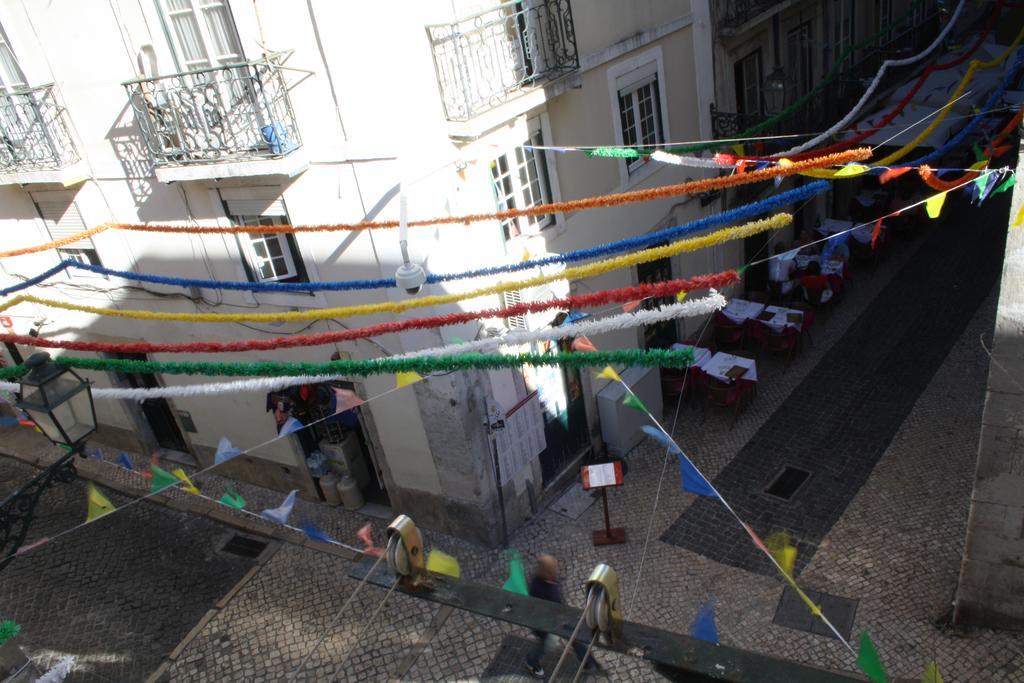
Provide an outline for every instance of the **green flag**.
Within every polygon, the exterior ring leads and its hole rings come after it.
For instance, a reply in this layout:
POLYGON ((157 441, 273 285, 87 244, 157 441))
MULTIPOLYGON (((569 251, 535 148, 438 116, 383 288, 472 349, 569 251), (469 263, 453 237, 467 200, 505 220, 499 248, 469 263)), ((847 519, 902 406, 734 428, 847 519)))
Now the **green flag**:
POLYGON ((20 625, 12 620, 0 621, 0 646, 2 646, 8 641, 17 636, 21 629, 20 625))
POLYGON ((877 652, 866 630, 861 633, 859 644, 859 654, 856 662, 859 669, 874 683, 889 683, 889 679, 885 672, 883 665, 877 652))
POLYGON ((998 187, 993 190, 993 195, 1001 193, 1013 187, 1014 183, 1015 176, 1012 174, 1004 180, 998 187))
POLYGON ((980 146, 975 143, 972 147, 975 157, 976 161, 982 161, 986 160, 986 156, 980 146))
POLYGON ((246 503, 243 497, 232 489, 229 489, 220 497, 219 502, 227 506, 237 509, 243 509, 246 503))
POLYGON ((649 411, 640 399, 634 394, 630 392, 627 392, 622 401, 623 405, 644 413, 648 413, 649 411))
POLYGON ((527 581, 525 571, 520 554, 515 549, 510 549, 507 553, 509 561, 509 577, 503 585, 501 589, 522 595, 528 595, 527 581))
POLYGON ((163 490, 171 486, 178 484, 180 480, 172 474, 154 464, 151 467, 152 478, 151 479, 151 493, 155 493, 163 490))

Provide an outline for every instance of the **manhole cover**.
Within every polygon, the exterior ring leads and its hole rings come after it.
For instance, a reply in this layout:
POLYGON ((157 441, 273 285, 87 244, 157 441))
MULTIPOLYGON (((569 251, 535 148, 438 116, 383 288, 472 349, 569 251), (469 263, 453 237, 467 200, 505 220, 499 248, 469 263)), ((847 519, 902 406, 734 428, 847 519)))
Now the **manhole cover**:
POLYGON ((763 491, 769 495, 787 501, 792 499, 800 488, 807 480, 810 476, 810 472, 806 470, 786 465, 763 491))
MULTIPOLYGON (((787 586, 782 593, 773 622, 778 625, 835 639, 835 635, 822 620, 812 615, 808 607, 797 593, 787 586)), ((859 601, 812 590, 804 590, 808 597, 821 608, 822 612, 836 628, 839 633, 848 641, 852 631, 855 616, 859 601)))
POLYGON ((268 542, 248 537, 238 535, 234 535, 222 546, 222 551, 242 557, 251 558, 257 558, 267 546, 268 542))

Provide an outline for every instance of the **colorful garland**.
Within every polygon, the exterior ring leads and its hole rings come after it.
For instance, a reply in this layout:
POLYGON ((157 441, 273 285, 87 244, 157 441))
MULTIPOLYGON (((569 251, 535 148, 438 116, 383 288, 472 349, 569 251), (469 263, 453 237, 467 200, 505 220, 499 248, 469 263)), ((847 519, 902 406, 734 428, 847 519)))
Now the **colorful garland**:
POLYGON ((147 320, 167 320, 208 323, 299 321, 339 318, 380 313, 400 313, 411 309, 458 302, 496 293, 533 287, 554 281, 583 279, 603 274, 618 269, 716 245, 730 240, 741 239, 771 230, 778 230, 792 222, 791 214, 778 214, 769 218, 752 222, 742 226, 724 229, 701 237, 682 240, 676 243, 628 254, 578 267, 568 268, 559 273, 543 274, 525 280, 493 284, 467 292, 431 296, 395 302, 385 302, 333 308, 277 313, 180 313, 137 310, 114 310, 24 295, 18 295, 0 305, 1 312, 21 303, 34 303, 44 306, 105 316, 147 320))
MULTIPOLYGON (((519 262, 454 273, 429 273, 426 282, 431 284, 485 276, 502 275, 549 265, 578 262, 625 252, 669 242, 717 227, 763 214, 810 198, 828 190, 829 184, 823 181, 813 183, 722 212, 713 214, 689 223, 590 247, 519 262)), ((170 286, 273 292, 297 292, 362 290, 397 286, 393 278, 300 283, 256 282, 237 282, 180 278, 115 270, 68 260, 39 275, 0 291, 5 296, 40 283, 67 268, 75 268, 103 275, 170 286)))
POLYGON ((709 289, 721 289, 742 281, 739 274, 735 269, 714 274, 608 290, 537 302, 525 302, 504 307, 396 321, 339 331, 263 339, 254 339, 224 342, 210 341, 179 343, 152 343, 144 342, 116 343, 62 340, 13 334, 0 334, 0 342, 4 342, 36 347, 107 353, 208 353, 258 351, 323 345, 356 340, 415 329, 431 329, 491 318, 508 317, 550 310, 581 309, 653 298, 673 297, 680 292, 691 292, 709 289))
MULTIPOLYGON (((217 376, 281 376, 333 374, 351 376, 364 376, 413 372, 424 374, 449 372, 473 369, 496 369, 515 368, 524 365, 578 368, 620 364, 629 366, 682 368, 692 363, 693 350, 651 350, 628 349, 624 350, 551 354, 530 353, 509 355, 471 353, 448 356, 410 358, 336 361, 323 363, 293 362, 222 363, 204 362, 164 362, 95 358, 80 358, 58 357, 53 362, 76 369, 107 372, 217 376)), ((18 378, 29 371, 23 364, 0 369, 0 379, 18 378)))
POLYGON ((1024 116, 1024 108, 1022 108, 987 146, 984 152, 986 159, 976 163, 977 169, 968 171, 955 179, 942 179, 937 176, 935 170, 925 165, 919 167, 918 172, 923 181, 933 189, 947 191, 959 186, 965 182, 977 178, 980 174, 981 170, 991 158, 1001 156, 1005 151, 1001 146, 1007 137, 1014 132, 1024 116))

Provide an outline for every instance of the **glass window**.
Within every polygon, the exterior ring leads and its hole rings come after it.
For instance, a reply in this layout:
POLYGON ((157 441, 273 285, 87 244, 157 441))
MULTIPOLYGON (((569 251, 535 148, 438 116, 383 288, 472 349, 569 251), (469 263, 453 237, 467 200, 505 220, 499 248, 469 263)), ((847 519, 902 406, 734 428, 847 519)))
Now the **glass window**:
POLYGON ((161 0, 169 31, 182 70, 189 71, 240 62, 244 59, 231 13, 226 0, 161 0))
MULTIPOLYGON (((659 85, 656 74, 635 85, 619 91, 618 96, 623 142, 625 146, 641 145, 650 148, 663 143, 659 85)), ((641 157, 627 160, 627 168, 630 173, 646 163, 647 157, 641 157)))
POLYGON ((59 248, 57 250, 62 260, 73 260, 83 264, 101 266, 102 264, 96 250, 91 248, 59 248))
MULTIPOLYGON (((542 132, 538 129, 520 145, 492 160, 490 165, 492 184, 498 210, 533 207, 552 201, 544 151, 534 147, 543 145, 542 132)), ((502 233, 505 241, 524 233, 543 229, 554 222, 554 216, 547 214, 539 214, 507 219, 501 222, 502 233)))
POLYGON ((7 91, 15 90, 19 88, 27 87, 27 83, 7 36, 2 27, 0 27, 0 89, 7 91))
POLYGON ((761 84, 763 79, 762 75, 761 56, 760 51, 755 51, 736 63, 734 72, 736 86, 737 112, 747 114, 759 114, 761 110, 761 84))
MULTIPOLYGON (((248 233, 239 238, 250 275, 254 281, 302 282, 308 281, 292 236, 286 233, 248 233)), ((287 224, 287 216, 233 215, 230 219, 237 225, 250 226, 254 225, 267 226, 287 224)))

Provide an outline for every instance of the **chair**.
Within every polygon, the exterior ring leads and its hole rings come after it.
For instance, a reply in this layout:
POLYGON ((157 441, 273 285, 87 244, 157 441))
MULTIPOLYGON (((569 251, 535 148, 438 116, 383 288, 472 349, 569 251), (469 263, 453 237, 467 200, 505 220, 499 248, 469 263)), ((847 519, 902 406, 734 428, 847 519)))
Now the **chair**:
POLYGON ((803 314, 803 319, 801 327, 801 337, 806 336, 811 346, 813 346, 813 340, 809 329, 814 325, 815 317, 813 308, 805 302, 795 302, 790 305, 791 309, 799 311, 803 314))
POLYGON ((687 389, 686 373, 688 369, 664 368, 660 368, 661 383, 663 398, 668 399, 683 395, 687 389))
POLYGON ((787 282, 771 281, 768 282, 768 293, 769 303, 776 304, 783 304, 791 300, 793 295, 793 290, 792 286, 788 292, 784 292, 783 289, 787 282))
POLYGON ((704 413, 702 420, 706 419, 706 411, 707 405, 724 408, 733 408, 733 418, 730 429, 734 427, 739 414, 743 410, 742 395, 737 383, 729 384, 720 381, 708 375, 706 387, 706 400, 704 413))
POLYGON ((834 295, 824 300, 825 293, 831 291, 829 288, 812 288, 802 287, 806 302, 817 312, 821 312, 823 322, 831 306, 834 295))
POLYGON ((787 326, 780 331, 772 329, 768 329, 762 339, 762 349, 770 353, 786 355, 786 363, 784 371, 788 369, 798 344, 799 334, 795 328, 787 326))
POLYGON ((716 312, 714 317, 715 337, 716 346, 721 347, 742 346, 745 340, 745 329, 743 325, 735 323, 727 317, 719 312, 716 312))

